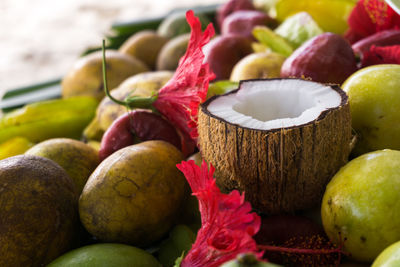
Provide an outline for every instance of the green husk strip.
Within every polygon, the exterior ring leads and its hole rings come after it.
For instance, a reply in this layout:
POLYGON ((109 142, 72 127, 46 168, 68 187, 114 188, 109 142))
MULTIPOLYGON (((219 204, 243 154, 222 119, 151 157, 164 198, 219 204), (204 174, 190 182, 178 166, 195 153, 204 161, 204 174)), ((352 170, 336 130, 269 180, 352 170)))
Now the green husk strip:
POLYGON ((273 51, 277 53, 281 54, 286 57, 290 56, 293 52, 294 51, 293 47, 289 44, 289 42, 265 26, 255 26, 252 32, 254 37, 261 43, 267 46, 273 51))

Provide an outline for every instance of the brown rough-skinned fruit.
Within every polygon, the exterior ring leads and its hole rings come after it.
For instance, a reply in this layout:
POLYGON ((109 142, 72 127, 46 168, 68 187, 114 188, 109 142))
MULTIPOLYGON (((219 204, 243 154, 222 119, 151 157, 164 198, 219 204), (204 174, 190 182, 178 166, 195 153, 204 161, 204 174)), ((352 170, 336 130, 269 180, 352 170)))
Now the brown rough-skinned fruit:
POLYGON ((325 187, 334 174, 346 163, 350 152, 351 134, 351 117, 347 94, 336 86, 327 86, 299 79, 269 79, 267 80, 251 80, 241 82, 239 89, 220 96, 214 96, 202 104, 199 111, 198 126, 199 137, 198 142, 203 159, 214 166, 216 180, 221 189, 228 192, 234 189, 245 191, 247 199, 255 209, 268 214, 275 214, 311 208, 321 202, 325 187), (335 106, 329 106, 314 114, 314 119, 308 119, 298 123, 292 122, 323 103, 328 103, 326 99, 335 100, 335 106), (324 99, 320 98, 325 87, 330 96, 324 99), (298 114, 290 113, 299 106, 298 114), (269 124, 274 126, 264 129, 262 125, 269 124))
MULTIPOLYGON (((96 99, 100 100, 105 96, 104 89, 102 71, 102 54, 100 50, 83 57, 76 61, 72 68, 63 79, 61 84, 62 88, 62 97, 66 98, 74 96, 83 95, 95 97, 96 99)), ((107 50, 106 54, 107 66, 107 76, 108 88, 111 90, 118 86, 123 81, 127 78, 138 73, 148 71, 148 67, 140 60, 114 50, 107 50)))
POLYGON ((166 234, 175 220, 184 198, 186 182, 181 172, 176 168, 176 164, 183 160, 183 155, 175 146, 163 141, 148 141, 120 149, 105 159, 91 175, 80 197, 79 208, 81 222, 89 232, 102 241, 111 242, 126 243, 138 246, 147 246, 158 240, 166 234))
POLYGON ((72 180, 62 168, 54 162, 45 158, 34 156, 20 155, 0 161, 0 266, 44 266, 70 249, 77 223, 77 194, 72 180))
POLYGON ((55 139, 50 139, 37 144, 24 153, 27 155, 34 155, 44 157, 52 160, 60 165, 68 174, 74 182, 78 193, 81 193, 86 182, 90 175, 100 162, 98 152, 90 146, 80 141, 67 138, 53 138, 55 139))
POLYGON ((357 67, 354 53, 349 43, 341 35, 330 33, 324 33, 309 40, 293 52, 291 56, 286 59, 281 68, 281 77, 287 77, 308 78, 316 82, 340 84, 344 82, 351 74, 357 70, 357 67))
POLYGON ((156 60, 159 53, 168 40, 168 39, 164 37, 159 35, 154 31, 144 30, 136 33, 123 43, 119 49, 121 53, 129 55, 138 59, 143 62, 152 69, 155 69, 156 60))
POLYGON ((241 59, 252 52, 251 41, 247 38, 242 36, 236 35, 225 35, 223 36, 218 36, 205 45, 203 51, 205 55, 205 61, 209 64, 211 69, 215 74, 217 80, 229 79, 232 70, 235 64, 241 59))

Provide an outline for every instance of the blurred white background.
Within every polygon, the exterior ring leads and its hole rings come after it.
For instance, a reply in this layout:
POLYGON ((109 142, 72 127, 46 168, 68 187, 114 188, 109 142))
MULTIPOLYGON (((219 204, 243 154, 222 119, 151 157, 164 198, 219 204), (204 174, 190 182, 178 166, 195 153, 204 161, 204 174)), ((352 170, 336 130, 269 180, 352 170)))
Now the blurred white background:
POLYGON ((81 52, 90 46, 97 46, 101 44, 101 40, 104 34, 110 27, 113 21, 128 21, 140 18, 163 15, 172 9, 179 7, 188 7, 221 3, 226 0, 100 0, 0 0, 0 47, 2 54, 0 58, 0 92, 9 89, 62 77, 68 70, 81 52))

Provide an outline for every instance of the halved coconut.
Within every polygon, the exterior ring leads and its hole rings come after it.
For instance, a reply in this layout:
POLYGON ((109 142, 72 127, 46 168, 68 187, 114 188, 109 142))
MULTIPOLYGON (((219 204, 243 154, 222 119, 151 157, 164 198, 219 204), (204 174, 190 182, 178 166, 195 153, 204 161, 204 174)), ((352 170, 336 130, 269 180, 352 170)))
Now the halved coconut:
POLYGON ((204 159, 215 167, 217 183, 225 191, 236 189, 246 192, 246 197, 256 209, 269 214, 305 209, 317 205, 321 200, 326 185, 339 168, 346 163, 350 152, 351 134, 351 119, 347 95, 337 86, 331 86, 299 79, 271 79, 269 80, 250 80, 241 82, 238 89, 227 94, 211 98, 200 106, 198 126, 200 150, 204 159))

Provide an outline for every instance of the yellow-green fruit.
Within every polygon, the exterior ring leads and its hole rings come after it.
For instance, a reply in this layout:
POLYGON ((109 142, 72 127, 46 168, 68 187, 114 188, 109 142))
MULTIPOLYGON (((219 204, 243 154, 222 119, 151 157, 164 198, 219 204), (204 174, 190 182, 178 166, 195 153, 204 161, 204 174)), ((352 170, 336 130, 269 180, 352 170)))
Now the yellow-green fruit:
POLYGON ((47 267, 161 267, 160 263, 149 253, 141 249, 123 244, 115 244, 109 243, 107 244, 96 244, 83 247, 76 249, 65 254, 50 263, 47 267))
MULTIPOLYGON (((111 92, 111 95, 117 99, 124 100, 128 96, 139 96, 148 97, 152 95, 156 92, 172 78, 174 72, 166 71, 157 71, 151 72, 141 73, 133 76, 127 79, 116 89, 111 92)), ((101 129, 105 132, 115 119, 127 112, 126 107, 117 104, 107 97, 104 97, 97 109, 96 115, 100 129, 101 129)))
POLYGON ((358 261, 372 262, 383 249, 400 239, 400 159, 400 151, 386 149, 365 154, 353 160, 344 166, 333 178, 327 186, 322 202, 321 213, 324 229, 331 241, 342 245, 344 250, 350 253, 352 258, 358 261))
POLYGON ((40 142, 51 138, 62 137, 74 138, 78 139, 82 135, 82 131, 95 115, 98 101, 91 97, 80 96, 66 99, 55 99, 32 103, 8 113, 0 118, 0 143, 17 136, 23 137, 34 143, 40 142))
POLYGON ((80 193, 90 175, 98 165, 100 161, 96 150, 90 146, 82 142, 76 140, 64 138, 57 138, 53 139, 50 139, 37 144, 24 153, 27 155, 34 155, 44 157, 53 160, 65 169, 74 182, 78 193, 80 193))
POLYGON ((156 68, 158 70, 175 70, 177 67, 180 59, 186 52, 190 37, 190 34, 184 34, 176 37, 167 42, 163 47, 160 52, 157 59, 156 68))
POLYGON ((270 78, 276 78, 280 77, 280 73, 281 67, 286 58, 279 54, 271 52, 265 52, 263 53, 257 53, 251 54, 245 57, 238 62, 234 67, 231 74, 230 79, 232 81, 238 81, 251 79, 270 78))
POLYGON ((0 266, 44 266, 71 248, 77 223, 77 195, 73 182, 66 172, 56 163, 43 157, 21 155, 0 160, 0 266))
POLYGON ((149 245, 158 240, 169 230, 176 218, 184 197, 186 182, 181 172, 176 168, 176 164, 184 160, 181 152, 171 144, 161 141, 148 141, 139 144, 126 147, 114 153, 103 161, 93 173, 85 186, 80 198, 79 207, 81 221, 87 230, 98 239, 108 242, 120 242, 140 246, 149 245))
POLYGON ((158 34, 154 31, 144 30, 136 33, 123 43, 119 49, 120 52, 129 55, 138 59, 144 62, 148 66, 152 69, 156 68, 155 67, 157 57, 160 51, 164 45, 168 40, 168 39, 158 34))
POLYGON ((400 266, 400 241, 397 242, 391 245, 384 250, 379 255, 375 260, 372 265, 372 267, 396 267, 400 266))
POLYGON ((14 137, 0 144, 0 160, 9 157, 17 155, 22 154, 27 150, 35 144, 32 143, 27 139, 23 137, 14 137))
MULTIPOLYGON (((90 54, 81 58, 74 64, 72 68, 62 80, 62 97, 67 98, 80 95, 92 96, 99 100, 100 100, 105 96, 102 71, 102 55, 101 50, 90 54)), ((109 90, 117 87, 122 81, 131 76, 138 73, 148 71, 148 67, 140 60, 113 50, 107 50, 106 55, 107 81, 109 90)))
POLYGON ((348 93, 352 120, 352 125, 358 136, 358 141, 353 152, 358 155, 371 151, 388 148, 400 150, 400 113, 399 109, 400 97, 400 65, 389 64, 383 65, 376 65, 361 69, 349 77, 341 87, 348 93))
POLYGON ((87 126, 83 131, 83 139, 86 140, 90 140, 101 141, 104 131, 100 126, 97 116, 95 116, 91 122, 87 126))

